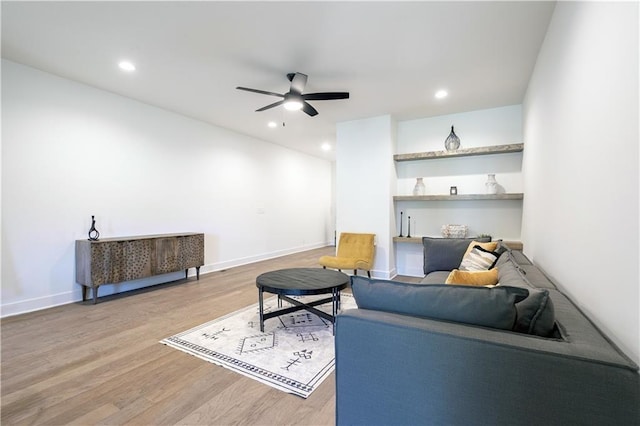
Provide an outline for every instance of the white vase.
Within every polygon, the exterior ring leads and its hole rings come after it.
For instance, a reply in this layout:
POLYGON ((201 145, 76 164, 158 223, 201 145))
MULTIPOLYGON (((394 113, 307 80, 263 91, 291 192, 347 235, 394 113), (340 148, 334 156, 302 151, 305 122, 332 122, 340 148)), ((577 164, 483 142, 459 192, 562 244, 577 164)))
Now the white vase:
POLYGON ((416 183, 413 190, 413 194, 414 196, 418 196, 425 195, 426 191, 426 188, 422 178, 416 178, 416 183))
POLYGON ((498 190, 498 184, 495 178, 495 174, 488 174, 487 182, 485 183, 486 193, 489 194, 497 194, 498 190))

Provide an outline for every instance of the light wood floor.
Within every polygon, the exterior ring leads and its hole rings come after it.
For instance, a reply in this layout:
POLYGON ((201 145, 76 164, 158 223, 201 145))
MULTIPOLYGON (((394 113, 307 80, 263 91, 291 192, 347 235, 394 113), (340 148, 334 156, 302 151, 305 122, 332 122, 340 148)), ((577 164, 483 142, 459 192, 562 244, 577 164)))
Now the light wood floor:
POLYGON ((128 424, 145 425, 171 424, 208 425, 244 424, 249 425, 331 425, 335 423, 335 381, 333 373, 307 400, 274 389, 233 372, 158 343, 162 339, 257 302, 256 276, 263 272, 286 267, 318 267, 317 260, 323 254, 333 254, 335 247, 327 247, 203 275, 198 282, 192 278, 137 291, 101 298, 97 305, 81 302, 8 318, 1 321, 1 424, 6 425, 128 424))
POLYGON ((323 254, 333 254, 335 247, 326 247, 201 276, 199 282, 193 278, 99 299, 98 305, 80 302, 4 319, 1 323, 1 424, 6 425, 128 424, 145 425, 173 424, 192 425, 221 425, 234 424, 257 425, 331 425, 335 423, 335 380, 333 374, 307 399, 284 393, 228 370, 160 344, 159 340, 257 302, 256 276, 263 272, 286 267, 318 267, 317 260, 323 254))

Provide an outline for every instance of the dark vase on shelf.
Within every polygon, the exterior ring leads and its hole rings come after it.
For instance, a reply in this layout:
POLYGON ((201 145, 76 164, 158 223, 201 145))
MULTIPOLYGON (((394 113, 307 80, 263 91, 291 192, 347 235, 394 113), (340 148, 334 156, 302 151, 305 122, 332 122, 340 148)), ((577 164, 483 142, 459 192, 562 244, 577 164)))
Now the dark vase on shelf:
POLYGON ((451 131, 449 135, 445 141, 445 147, 447 151, 453 151, 457 150, 460 146, 460 141, 459 137, 455 134, 454 130, 454 126, 451 126, 451 131))

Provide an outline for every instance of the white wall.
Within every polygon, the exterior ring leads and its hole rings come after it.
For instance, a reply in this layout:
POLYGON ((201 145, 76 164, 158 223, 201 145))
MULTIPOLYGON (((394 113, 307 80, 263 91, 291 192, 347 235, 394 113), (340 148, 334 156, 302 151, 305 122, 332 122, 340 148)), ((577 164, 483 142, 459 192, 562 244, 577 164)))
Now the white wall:
POLYGON ((523 230, 525 252, 583 309, 596 324, 636 362, 640 361, 639 274, 639 196, 638 21, 638 2, 558 2, 529 85, 524 105, 524 133, 526 144, 524 159, 525 192, 523 230))
POLYGON ((389 115, 366 119, 339 123, 337 127, 336 162, 336 211, 338 235, 342 232, 376 233, 376 252, 372 276, 383 278, 389 278, 395 275, 395 271, 391 239, 394 220, 393 213, 392 197, 396 182, 392 167, 396 130, 395 123, 389 115))
MULTIPOLYGON (((467 148, 522 143, 522 109, 518 105, 398 122, 397 154, 444 150, 444 142, 449 134, 452 124, 461 142, 461 148, 467 148)), ((484 194, 488 173, 494 173, 500 186, 500 192, 523 193, 522 166, 523 153, 506 154, 399 162, 394 165, 397 175, 397 195, 411 195, 418 176, 423 178, 427 195, 448 195, 450 186, 456 186, 459 194, 484 194)), ((407 217, 411 216, 411 236, 441 236, 441 226, 445 224, 464 224, 469 227, 468 235, 489 234, 496 238, 518 242, 521 238, 522 214, 522 200, 483 200, 479 201, 448 201, 426 202, 404 201, 396 203, 396 218, 402 210, 404 218, 403 235, 407 236, 407 217)), ((397 270, 399 275, 423 276, 422 246, 417 244, 395 243, 397 270)), ((397 220, 395 235, 399 233, 399 219, 397 220)))
MULTIPOLYGON (((101 238, 109 237, 193 231, 205 233, 205 272, 324 245, 333 241, 332 196, 332 166, 330 162, 239 134, 14 63, 2 60, 2 316, 80 300, 82 288, 75 283, 74 240, 87 238, 91 215, 95 215, 101 238)), ((182 272, 120 285, 100 287, 100 295, 183 277, 182 272)))

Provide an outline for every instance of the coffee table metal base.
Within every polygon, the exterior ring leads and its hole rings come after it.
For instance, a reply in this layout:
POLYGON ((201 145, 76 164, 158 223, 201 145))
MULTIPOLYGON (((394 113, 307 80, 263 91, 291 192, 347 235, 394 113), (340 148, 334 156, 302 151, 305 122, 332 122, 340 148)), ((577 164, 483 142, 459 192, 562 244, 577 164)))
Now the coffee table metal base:
POLYGON ((258 287, 259 301, 260 331, 264 333, 264 321, 268 319, 298 311, 305 310, 331 323, 335 327, 335 318, 340 307, 340 291, 346 288, 350 278, 341 272, 319 268, 289 268, 263 273, 256 278, 256 286, 258 287), (264 313, 264 292, 278 295, 278 309, 272 312, 264 313), (326 295, 326 297, 306 303, 292 296, 311 296, 313 295, 326 295), (331 302, 331 313, 325 312, 315 307, 331 302), (282 300, 286 301, 294 306, 282 308, 282 300))
POLYGON ((259 305, 260 327, 260 331, 264 333, 264 321, 268 319, 276 317, 301 310, 305 310, 314 314, 330 322, 335 326, 335 317, 340 307, 340 290, 332 289, 331 297, 329 297, 313 301, 309 303, 305 303, 282 294, 278 295, 278 307, 282 306, 281 301, 284 300, 295 306, 293 306, 266 313, 264 312, 263 297, 264 289, 259 287, 259 305), (315 308, 315 306, 326 304, 326 303, 332 302, 332 313, 330 314, 315 308))

